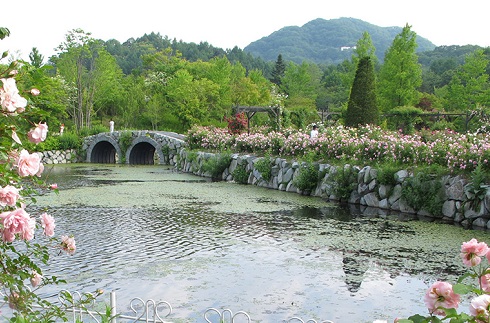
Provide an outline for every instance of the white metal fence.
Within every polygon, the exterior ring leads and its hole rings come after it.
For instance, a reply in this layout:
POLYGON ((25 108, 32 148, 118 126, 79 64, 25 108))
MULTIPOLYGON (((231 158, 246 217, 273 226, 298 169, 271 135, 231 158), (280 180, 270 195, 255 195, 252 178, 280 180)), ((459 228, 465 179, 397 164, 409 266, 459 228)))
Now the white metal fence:
MULTIPOLYGON (((173 309, 169 302, 163 301, 146 300, 136 297, 131 299, 127 312, 119 311, 116 298, 116 294, 113 290, 110 294, 110 304, 103 304, 95 301, 91 304, 80 306, 78 301, 82 300, 86 294, 78 292, 71 292, 64 290, 58 294, 58 299, 60 304, 65 309, 69 322, 98 323, 134 323, 138 322, 157 323, 172 323, 171 314, 173 313, 173 309), (101 306, 105 306, 105 310, 95 310, 101 306), (106 310, 108 305, 111 310, 106 310), (69 294, 68 298, 64 297, 69 294)), ((244 322, 251 323, 252 319, 248 313, 241 311, 234 313, 229 309, 224 309, 208 308, 202 315, 203 321, 207 323, 240 323, 244 322)), ((313 319, 305 320, 299 317, 293 317, 280 321, 284 323, 335 323, 329 320, 317 321, 313 319)))

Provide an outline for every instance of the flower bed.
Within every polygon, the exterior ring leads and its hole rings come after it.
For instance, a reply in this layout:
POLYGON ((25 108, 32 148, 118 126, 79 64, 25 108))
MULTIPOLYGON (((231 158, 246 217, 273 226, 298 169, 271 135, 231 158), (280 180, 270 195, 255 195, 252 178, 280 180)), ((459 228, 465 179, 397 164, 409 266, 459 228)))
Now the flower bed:
POLYGON ((490 143, 489 136, 485 134, 461 134, 451 131, 423 131, 413 135, 405 135, 399 132, 387 131, 375 126, 365 126, 357 129, 340 126, 324 129, 317 138, 312 139, 304 132, 288 129, 282 132, 262 132, 251 134, 231 134, 225 129, 206 127, 194 127, 188 132, 187 141, 191 149, 204 149, 213 151, 228 150, 239 153, 262 153, 267 152, 284 157, 301 158, 307 156, 314 159, 327 161, 338 160, 356 161, 360 164, 387 163, 394 163, 407 166, 436 165, 447 167, 450 172, 462 170, 473 171, 479 163, 485 171, 490 170, 490 143))

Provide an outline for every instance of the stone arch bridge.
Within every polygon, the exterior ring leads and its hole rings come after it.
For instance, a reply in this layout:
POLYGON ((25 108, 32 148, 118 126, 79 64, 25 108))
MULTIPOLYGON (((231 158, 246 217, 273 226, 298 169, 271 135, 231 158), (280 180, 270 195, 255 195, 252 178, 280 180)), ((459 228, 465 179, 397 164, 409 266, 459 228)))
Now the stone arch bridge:
POLYGON ((82 149, 86 154, 85 161, 91 163, 122 163, 138 165, 165 164, 174 165, 181 149, 185 146, 185 136, 170 132, 138 130, 139 131, 131 131, 119 131, 107 133, 102 133, 84 138, 82 149))

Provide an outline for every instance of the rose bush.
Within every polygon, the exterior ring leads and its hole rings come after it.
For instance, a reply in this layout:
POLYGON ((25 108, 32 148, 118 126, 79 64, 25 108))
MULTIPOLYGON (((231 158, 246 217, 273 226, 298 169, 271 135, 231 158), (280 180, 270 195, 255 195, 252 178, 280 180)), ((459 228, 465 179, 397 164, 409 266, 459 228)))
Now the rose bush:
POLYGON ((457 282, 453 285, 447 282, 437 281, 432 284, 425 294, 424 301, 429 314, 425 316, 418 314, 411 316, 407 319, 396 319, 396 323, 433 323, 446 321, 452 323, 461 323, 465 322, 478 323, 490 323, 490 247, 484 242, 478 242, 475 238, 463 243, 461 247, 460 255, 464 265, 469 268, 469 272, 460 277, 457 282), (469 301, 467 312, 461 311, 459 314, 457 310, 463 299, 469 301))
MULTIPOLYGON (((65 235, 59 239, 55 237, 55 219, 45 211, 29 210, 35 202, 35 196, 43 191, 57 191, 56 184, 49 185, 40 179, 44 167, 38 154, 29 152, 23 148, 22 142, 40 143, 45 140, 48 134, 48 125, 42 121, 42 113, 29 103, 28 96, 41 94, 38 89, 33 88, 20 91, 16 79, 20 75, 17 69, 23 68, 21 64, 15 61, 7 65, 2 65, 4 70, 0 70, 0 293, 3 298, 3 306, 11 308, 2 316, 10 316, 10 322, 54 322, 56 317, 64 319, 65 315, 62 308, 40 298, 37 294, 38 289, 49 284, 57 284, 63 282, 56 277, 45 274, 42 267, 47 264, 51 256, 64 251, 71 256, 76 250, 74 237, 65 235)), ((0 27, 0 40, 9 35, 8 29, 0 27)), ((4 52, 1 59, 5 59, 9 52, 4 52)), ((83 300, 88 304, 90 297, 83 300)))
POLYGON ((430 131, 426 130, 416 134, 408 135, 398 132, 384 130, 378 127, 368 125, 357 128, 351 128, 340 126, 324 128, 315 141, 311 141, 306 131, 287 129, 277 132, 267 129, 249 134, 234 134, 220 128, 195 126, 189 130, 186 139, 191 149, 225 150, 229 149, 235 152, 252 153, 267 150, 271 153, 286 157, 302 157, 314 153, 317 160, 338 160, 363 163, 391 163, 414 166, 438 165, 446 167, 451 171, 460 170, 471 172, 479 166, 486 171, 490 170, 490 137, 487 133, 462 134, 450 131, 430 131))

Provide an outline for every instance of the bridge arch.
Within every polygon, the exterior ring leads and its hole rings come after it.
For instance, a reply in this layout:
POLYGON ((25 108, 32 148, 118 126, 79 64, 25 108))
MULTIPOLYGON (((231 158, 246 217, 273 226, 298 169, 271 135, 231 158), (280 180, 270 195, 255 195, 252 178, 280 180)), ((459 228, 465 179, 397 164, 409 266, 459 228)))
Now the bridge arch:
POLYGON ((157 163, 161 165, 167 164, 174 165, 181 150, 185 145, 185 136, 171 132, 157 131, 148 131, 144 130, 132 131, 127 130, 125 131, 116 131, 109 133, 101 133, 83 138, 82 150, 86 153, 86 162, 91 163, 120 163, 124 162, 128 164, 152 164, 157 163), (127 145, 128 141, 131 143, 129 147, 127 145))
POLYGON ((88 147, 87 152, 87 156, 86 161, 92 163, 98 163, 113 164, 117 162, 122 155, 122 153, 119 145, 112 137, 103 135, 97 137, 92 144, 88 147))
POLYGON ((152 138, 146 136, 142 136, 134 139, 131 145, 126 152, 126 162, 133 165, 153 165, 155 162, 155 152, 157 155, 159 164, 163 164, 165 159, 162 149, 161 144, 152 138))

